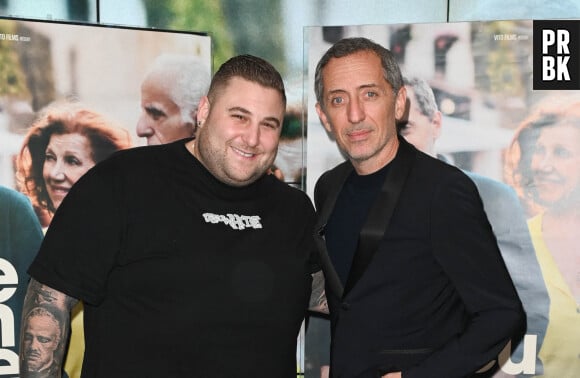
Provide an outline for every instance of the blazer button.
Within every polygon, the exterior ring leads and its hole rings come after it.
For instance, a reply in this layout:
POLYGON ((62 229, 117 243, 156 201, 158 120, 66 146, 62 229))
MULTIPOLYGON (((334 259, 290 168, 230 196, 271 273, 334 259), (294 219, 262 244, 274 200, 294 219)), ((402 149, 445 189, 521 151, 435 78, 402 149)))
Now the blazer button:
POLYGON ((347 311, 350 309, 350 304, 346 302, 342 302, 341 305, 341 309, 347 311))

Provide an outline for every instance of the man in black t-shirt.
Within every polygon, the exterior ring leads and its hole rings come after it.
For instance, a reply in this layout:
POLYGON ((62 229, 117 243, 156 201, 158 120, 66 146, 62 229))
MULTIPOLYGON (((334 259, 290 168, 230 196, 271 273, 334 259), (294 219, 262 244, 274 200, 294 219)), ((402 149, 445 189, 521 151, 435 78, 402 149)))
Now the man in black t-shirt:
MULTIPOLYGON (((200 102, 197 116, 198 130, 196 139, 186 139, 163 145, 142 147, 122 151, 94 167, 75 184, 56 213, 38 255, 28 271, 32 277, 24 307, 25 314, 37 307, 56 308, 68 333, 71 307, 80 300, 85 304, 85 352, 81 377, 294 377, 296 373, 296 346, 297 336, 309 301, 313 276, 319 281, 321 275, 313 258, 315 249, 313 237, 314 209, 307 196, 266 173, 276 156, 286 102, 283 83, 279 74, 267 61, 247 55, 235 57, 223 64, 213 78, 208 94, 200 102)), ((28 356, 21 352, 21 377, 30 377, 28 356)), ((60 344, 55 353, 54 365, 62 363, 64 347, 60 344)))

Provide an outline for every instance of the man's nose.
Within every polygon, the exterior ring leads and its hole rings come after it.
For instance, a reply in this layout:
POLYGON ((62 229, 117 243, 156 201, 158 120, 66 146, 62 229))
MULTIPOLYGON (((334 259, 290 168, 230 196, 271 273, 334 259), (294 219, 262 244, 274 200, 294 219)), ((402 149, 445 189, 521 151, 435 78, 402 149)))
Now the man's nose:
POLYGON ((253 147, 259 144, 260 132, 260 127, 259 123, 251 122, 244 130, 242 138, 247 145, 253 147))
POLYGON ((365 117, 364 104, 355 96, 349 103, 347 107, 348 117, 349 122, 356 124, 364 121, 365 117))
POLYGON ((153 130, 151 126, 151 123, 146 114, 142 114, 139 119, 137 123, 136 130, 137 135, 140 137, 145 137, 149 136, 153 134, 153 130))

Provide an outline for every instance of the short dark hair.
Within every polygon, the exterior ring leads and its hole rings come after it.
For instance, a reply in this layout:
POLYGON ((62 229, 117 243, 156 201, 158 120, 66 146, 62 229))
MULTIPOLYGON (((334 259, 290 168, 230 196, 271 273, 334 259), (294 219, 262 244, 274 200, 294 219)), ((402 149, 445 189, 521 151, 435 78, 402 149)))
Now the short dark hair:
POLYGON ((286 97, 284 84, 281 75, 272 64, 261 58, 247 54, 233 57, 223 63, 214 75, 209 88, 208 95, 210 102, 214 99, 218 91, 227 86, 229 80, 235 77, 239 77, 258 84, 265 87, 274 89, 280 93, 283 101, 284 107, 286 107, 286 97))
POLYGON ((367 51, 375 53, 380 59, 383 70, 383 75, 385 79, 391 86, 396 94, 403 85, 402 75, 398 64, 394 56, 391 51, 367 38, 358 37, 354 38, 345 38, 339 41, 329 48, 319 61, 315 71, 315 89, 316 98, 319 104, 324 108, 323 99, 324 92, 322 72, 325 67, 332 58, 339 58, 351 55, 363 51, 367 51))

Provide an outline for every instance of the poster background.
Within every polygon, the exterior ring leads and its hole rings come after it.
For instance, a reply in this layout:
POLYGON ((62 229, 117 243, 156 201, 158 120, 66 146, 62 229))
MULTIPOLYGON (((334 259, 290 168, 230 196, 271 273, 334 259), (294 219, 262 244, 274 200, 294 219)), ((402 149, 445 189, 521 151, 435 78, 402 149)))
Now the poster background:
MULTIPOLYGON (((303 27, 315 25, 348 25, 470 21, 483 20, 580 18, 580 0, 564 0, 556 2, 551 0, 410 0, 403 2, 395 0, 368 0, 360 3, 349 0, 270 0, 267 7, 262 0, 132 0, 119 1, 114 0, 0 0, 0 16, 25 17, 53 20, 63 20, 153 28, 181 30, 207 30, 217 46, 229 45, 228 54, 253 53, 275 62, 282 72, 290 95, 302 106, 303 36, 303 27), (174 9, 188 3, 194 11, 188 13, 188 18, 181 17, 184 13, 176 13, 174 9), (266 40, 263 35, 272 36, 274 28, 278 32, 275 38, 266 40), (213 13, 208 13, 204 8, 208 4, 212 5, 213 13)), ((291 170, 299 171, 305 167, 306 151, 300 138, 300 144, 294 142, 291 146, 281 145, 280 155, 285 154, 291 170)), ((306 178, 301 175, 296 185, 305 188, 306 178)))
MULTIPOLYGON (((15 158, 20 150, 25 135, 39 111, 56 101, 68 99, 80 102, 88 108, 102 114, 105 118, 126 129, 131 136, 133 146, 144 145, 146 139, 137 137, 135 128, 141 112, 140 101, 140 90, 141 82, 154 59, 163 53, 182 54, 198 57, 207 67, 207 76, 211 75, 211 38, 203 33, 164 31, 37 21, 18 19, 0 19, 0 185, 12 189, 17 189, 15 177, 15 158)), ((2 342, 0 346, 0 376, 15 376, 18 372, 18 366, 12 366, 5 357, 18 352, 18 345, 7 345, 2 342)), ((25 270, 31 261, 18 264, 18 279, 17 292, 25 291, 28 280, 25 270)), ((0 304, 1 335, 15 325, 10 320, 9 311, 0 304)), ((18 320, 21 316, 21 308, 10 308, 13 317, 18 320)), ((12 285, 1 288, 3 302, 12 285)), ((4 240, 0 240, 0 246, 4 245, 4 240)), ((1 249, 0 256, 5 256, 1 249)))
POLYGON ((207 64, 209 75, 211 66, 211 41, 209 36, 197 33, 152 30, 20 20, 0 19, 0 33, 17 35, 24 40, 15 41, 1 40, 2 54, 11 54, 16 65, 15 71, 23 75, 19 80, 28 80, 29 84, 20 82, 13 84, 22 86, 12 91, 6 87, 6 82, 2 83, 4 96, 0 96, 1 109, 0 118, 0 185, 14 187, 12 171, 12 155, 18 151, 23 134, 38 110, 55 100, 69 98, 76 99, 121 125, 130 132, 134 145, 145 145, 145 139, 136 137, 135 128, 140 112, 140 85, 146 71, 157 56, 163 53, 176 53, 196 56, 207 64))

